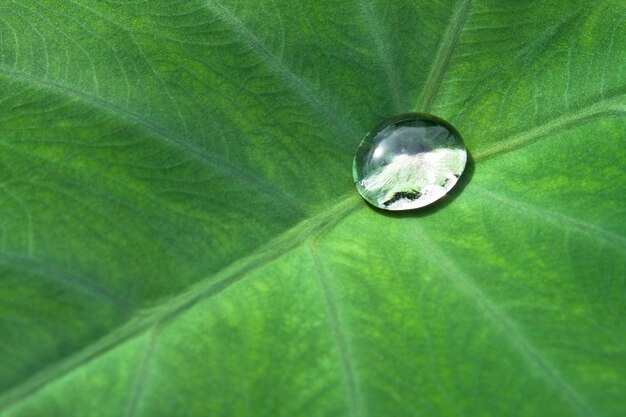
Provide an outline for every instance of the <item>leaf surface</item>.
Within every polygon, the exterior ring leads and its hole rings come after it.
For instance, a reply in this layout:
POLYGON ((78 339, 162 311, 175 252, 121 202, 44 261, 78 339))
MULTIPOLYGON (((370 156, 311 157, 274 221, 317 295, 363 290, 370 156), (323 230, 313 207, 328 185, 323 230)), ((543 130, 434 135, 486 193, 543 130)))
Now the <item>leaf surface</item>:
POLYGON ((573 2, 427 1, 173 1, 19 0, 0 3, 0 416, 8 416, 487 416, 622 416, 626 369, 626 224, 624 192, 626 185, 626 9, 622 1, 573 2), (451 122, 462 134, 473 160, 453 194, 431 209, 392 215, 371 209, 357 195, 351 177, 352 154, 368 130, 389 116, 409 111, 430 112, 451 122))

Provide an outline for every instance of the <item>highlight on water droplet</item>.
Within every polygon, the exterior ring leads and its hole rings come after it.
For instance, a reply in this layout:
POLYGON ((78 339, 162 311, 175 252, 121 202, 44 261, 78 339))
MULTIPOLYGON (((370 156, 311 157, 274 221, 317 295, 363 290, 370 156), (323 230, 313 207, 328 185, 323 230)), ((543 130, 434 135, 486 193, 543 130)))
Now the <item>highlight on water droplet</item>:
POLYGON ((419 208, 431 204, 444 196, 454 187, 464 170, 467 160, 467 152, 460 134, 449 123, 435 116, 418 113, 410 113, 397 116, 386 121, 369 133, 358 147, 353 164, 353 177, 358 191, 365 200, 376 207, 388 210, 407 210, 419 208))

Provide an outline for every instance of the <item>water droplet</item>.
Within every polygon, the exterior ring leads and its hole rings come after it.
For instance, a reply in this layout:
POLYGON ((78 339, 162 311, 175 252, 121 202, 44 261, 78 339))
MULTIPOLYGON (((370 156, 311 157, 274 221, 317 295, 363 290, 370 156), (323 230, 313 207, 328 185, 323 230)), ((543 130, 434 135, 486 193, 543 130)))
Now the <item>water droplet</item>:
POLYGON ((457 182, 465 167, 467 159, 467 153, 460 135, 449 123, 432 115, 413 113, 398 116, 386 121, 370 132, 358 147, 353 164, 353 175, 358 191, 366 201, 379 208, 390 210, 406 210, 419 208, 430 204, 446 195, 457 182))

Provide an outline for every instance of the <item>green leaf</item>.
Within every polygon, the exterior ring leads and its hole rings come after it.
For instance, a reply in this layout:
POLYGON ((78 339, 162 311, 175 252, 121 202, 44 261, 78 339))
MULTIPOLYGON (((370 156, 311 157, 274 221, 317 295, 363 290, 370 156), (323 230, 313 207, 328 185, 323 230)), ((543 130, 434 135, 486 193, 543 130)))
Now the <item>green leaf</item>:
POLYGON ((626 6, 623 1, 320 1, 190 1, 8 0, 0 3, 0 416, 619 416, 626 410, 626 197, 626 6), (474 161, 451 196, 433 208, 394 216, 372 209, 359 198, 351 178, 352 155, 363 136, 385 118, 408 111, 430 112, 451 122, 462 134, 474 161))

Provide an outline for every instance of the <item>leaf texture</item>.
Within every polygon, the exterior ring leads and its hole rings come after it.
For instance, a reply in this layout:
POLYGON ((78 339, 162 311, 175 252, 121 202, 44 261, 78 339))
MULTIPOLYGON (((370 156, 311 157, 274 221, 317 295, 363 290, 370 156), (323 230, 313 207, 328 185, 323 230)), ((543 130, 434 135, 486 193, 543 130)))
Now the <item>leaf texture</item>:
POLYGON ((187 1, 5 0, 0 3, 0 414, 6 416, 491 416, 621 416, 625 411, 626 339, 626 174, 626 8, 622 1, 375 1, 191 0, 187 1), (368 131, 386 117, 409 111, 430 112, 449 121, 460 131, 473 158, 460 184, 443 202, 421 211, 391 215, 369 208, 355 192, 350 169, 355 148, 368 131))

